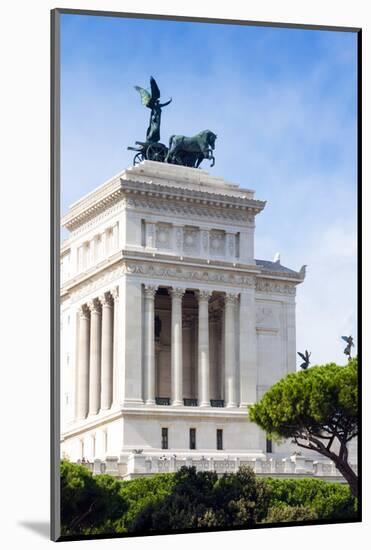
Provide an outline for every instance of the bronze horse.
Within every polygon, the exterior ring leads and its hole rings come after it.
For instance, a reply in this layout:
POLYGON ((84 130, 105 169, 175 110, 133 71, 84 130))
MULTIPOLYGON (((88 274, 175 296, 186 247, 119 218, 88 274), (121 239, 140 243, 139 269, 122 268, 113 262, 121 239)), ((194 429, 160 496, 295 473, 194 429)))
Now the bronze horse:
POLYGON ((204 130, 192 137, 189 137, 181 135, 172 135, 169 140, 169 148, 165 160, 165 162, 198 168, 203 160, 207 159, 212 161, 211 168, 215 163, 215 159, 213 153, 215 146, 216 134, 209 130, 204 130))

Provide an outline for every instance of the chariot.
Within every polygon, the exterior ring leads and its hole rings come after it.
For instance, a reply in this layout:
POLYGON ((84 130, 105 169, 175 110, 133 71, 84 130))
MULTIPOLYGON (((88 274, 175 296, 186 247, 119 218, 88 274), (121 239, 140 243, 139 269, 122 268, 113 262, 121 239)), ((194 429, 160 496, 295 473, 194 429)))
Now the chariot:
POLYGON ((168 148, 163 144, 159 142, 144 142, 136 141, 135 143, 138 147, 127 147, 127 149, 132 151, 136 151, 133 161, 133 165, 137 165, 144 160, 149 160, 161 162, 164 162, 168 152, 168 148))

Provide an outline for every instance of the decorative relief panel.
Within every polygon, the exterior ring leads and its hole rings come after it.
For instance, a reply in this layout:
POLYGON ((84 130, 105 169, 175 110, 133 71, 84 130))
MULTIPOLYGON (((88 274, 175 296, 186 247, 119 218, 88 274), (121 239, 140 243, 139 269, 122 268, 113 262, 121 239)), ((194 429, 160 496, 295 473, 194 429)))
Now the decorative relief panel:
POLYGON ((189 255, 199 255, 200 247, 200 233, 198 228, 186 226, 184 229, 184 240, 183 242, 184 252, 189 255))
POLYGON ((210 255, 213 257, 224 257, 226 252, 225 247, 226 249, 226 240, 224 231, 216 230, 212 230, 210 233, 209 245, 210 249, 210 255))
POLYGON ((157 223, 156 226, 156 248, 161 249, 167 249, 167 250, 172 248, 172 227, 170 224, 162 223, 157 223))

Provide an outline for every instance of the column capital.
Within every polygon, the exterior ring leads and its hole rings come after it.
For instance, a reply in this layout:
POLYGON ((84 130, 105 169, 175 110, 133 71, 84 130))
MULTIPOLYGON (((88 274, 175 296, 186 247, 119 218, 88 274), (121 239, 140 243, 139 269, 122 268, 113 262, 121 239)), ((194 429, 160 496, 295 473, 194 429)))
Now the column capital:
POLYGON ((113 303, 113 299, 112 295, 110 291, 106 291, 108 292, 104 292, 99 298, 100 301, 102 306, 107 307, 112 307, 113 303))
POLYGON ((119 290, 118 286, 116 286, 110 291, 111 293, 111 295, 115 303, 118 301, 119 297, 119 290))
POLYGON ((98 298, 94 298, 94 299, 88 302, 87 306, 89 309, 91 313, 100 314, 101 312, 101 304, 99 299, 98 298))
POLYGON ((144 294, 147 299, 154 299, 158 287, 154 285, 145 285, 144 288, 144 294))
POLYGON ((236 305, 238 302, 239 293, 229 292, 228 291, 225 295, 225 304, 227 304, 236 305))
POLYGON ((186 289, 177 287, 178 288, 174 288, 170 289, 170 293, 173 299, 174 298, 182 299, 182 298, 185 293, 186 289))
POLYGON ((196 294, 199 302, 202 301, 207 301, 211 298, 212 292, 213 291, 202 289, 200 290, 198 290, 196 294))
POLYGON ((79 314, 81 319, 88 319, 90 315, 90 310, 88 305, 87 304, 83 304, 79 309, 79 314))

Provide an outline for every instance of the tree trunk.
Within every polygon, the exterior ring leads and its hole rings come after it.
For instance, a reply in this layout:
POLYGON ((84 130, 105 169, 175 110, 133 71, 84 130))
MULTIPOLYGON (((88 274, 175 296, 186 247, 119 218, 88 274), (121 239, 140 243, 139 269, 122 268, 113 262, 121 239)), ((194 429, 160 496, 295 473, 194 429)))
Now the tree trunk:
POLYGON ((356 498, 358 498, 358 477, 347 462, 342 460, 338 458, 333 458, 334 463, 339 471, 343 476, 349 485, 352 495, 356 498))

